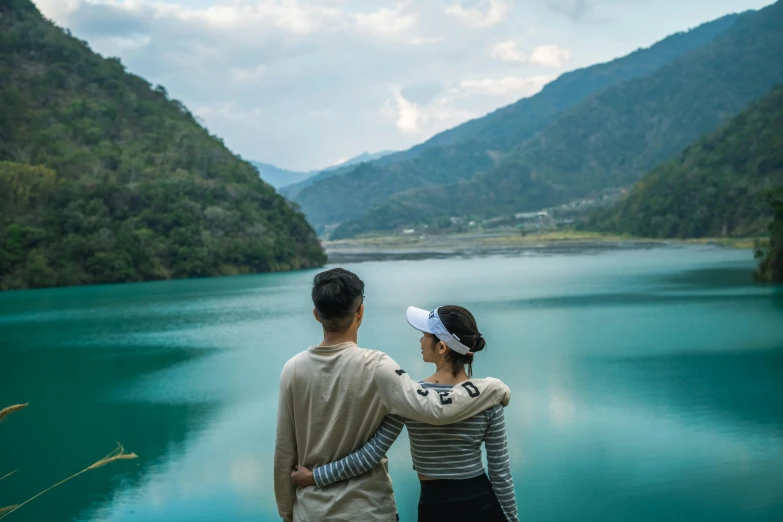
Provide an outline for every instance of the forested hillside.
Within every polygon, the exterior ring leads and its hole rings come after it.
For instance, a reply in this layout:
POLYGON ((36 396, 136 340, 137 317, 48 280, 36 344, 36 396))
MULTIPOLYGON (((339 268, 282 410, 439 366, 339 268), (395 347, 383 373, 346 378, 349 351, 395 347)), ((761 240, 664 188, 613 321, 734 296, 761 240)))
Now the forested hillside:
POLYGON ((495 166, 502 156, 543 128, 561 114, 589 96, 607 87, 648 74, 710 41, 730 27, 739 16, 730 15, 685 32, 673 35, 647 48, 609 62, 566 73, 546 86, 540 93, 439 134, 427 141, 408 150, 389 155, 373 163, 371 168, 361 167, 337 177, 321 180, 289 195, 301 206, 311 223, 318 225, 338 222, 359 215, 373 206, 386 201, 396 192, 427 185, 450 183, 470 178, 495 166))
POLYGON ((535 136, 506 155, 497 167, 474 179, 450 185, 426 187, 396 195, 392 201, 342 225, 334 233, 335 239, 369 231, 390 230, 415 223, 432 222, 442 215, 487 217, 538 209, 591 195, 605 189, 630 185, 655 166, 671 158, 700 136, 715 129, 783 81, 783 2, 779 2, 760 11, 744 14, 728 29, 706 45, 696 49, 649 75, 619 84, 590 97, 564 113, 535 136))
POLYGON ((231 152, 200 125, 182 104, 169 98, 163 86, 154 88, 141 78, 127 73, 118 59, 102 59, 81 42, 44 19, 29 0, 6 0, 0 4, 0 289, 178 278, 293 269, 322 265, 326 258, 305 217, 258 178, 256 170, 231 152))
POLYGON ((700 139, 675 158, 655 169, 640 180, 626 198, 615 208, 602 212, 592 220, 591 227, 604 231, 648 237, 669 238, 751 236, 765 234, 772 217, 768 202, 770 192, 783 186, 783 87, 778 87, 750 108, 736 116, 721 129, 700 139))
POLYGON ((763 247, 758 249, 757 254, 760 261, 756 274, 757 279, 763 281, 783 283, 783 188, 771 195, 770 200, 771 205, 774 212, 774 219, 769 228, 770 237, 768 243, 763 247))

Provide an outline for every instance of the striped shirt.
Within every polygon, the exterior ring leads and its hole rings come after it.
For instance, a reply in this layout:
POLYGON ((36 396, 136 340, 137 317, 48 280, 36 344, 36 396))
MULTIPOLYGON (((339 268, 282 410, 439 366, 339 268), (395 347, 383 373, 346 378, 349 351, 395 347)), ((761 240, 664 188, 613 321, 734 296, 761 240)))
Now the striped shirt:
MULTIPOLYGON (((509 522, 518 522, 518 513, 507 445, 503 406, 497 405, 463 421, 445 426, 436 426, 393 415, 387 415, 373 437, 360 449, 344 458, 313 469, 314 479, 318 487, 324 487, 335 482, 350 479, 375 468, 402 431, 403 426, 407 426, 409 435, 414 471, 431 478, 455 480, 472 478, 485 473, 482 457, 481 446, 482 441, 486 448, 489 477, 496 496, 509 522)), ((441 395, 443 401, 447 401, 453 386, 419 381, 425 395, 430 389, 441 395)))

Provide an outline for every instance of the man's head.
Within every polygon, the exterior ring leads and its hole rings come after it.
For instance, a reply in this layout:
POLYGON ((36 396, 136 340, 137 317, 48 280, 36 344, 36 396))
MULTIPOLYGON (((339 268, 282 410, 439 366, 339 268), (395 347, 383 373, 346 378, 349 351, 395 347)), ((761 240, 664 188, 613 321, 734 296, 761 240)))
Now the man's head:
POLYGON ((343 333, 359 327, 363 316, 364 284, 355 274, 340 268, 335 268, 318 274, 314 277, 312 292, 312 298, 314 305, 314 314, 316 318, 322 325, 325 332, 334 333, 343 333))

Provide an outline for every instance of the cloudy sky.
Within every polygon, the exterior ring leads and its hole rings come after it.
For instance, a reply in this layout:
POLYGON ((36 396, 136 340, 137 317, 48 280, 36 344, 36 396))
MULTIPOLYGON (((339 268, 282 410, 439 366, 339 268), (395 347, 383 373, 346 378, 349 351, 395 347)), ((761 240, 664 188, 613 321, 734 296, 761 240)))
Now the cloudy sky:
POLYGON ((167 88, 170 95, 184 102, 209 128, 243 157, 297 170, 321 168, 366 151, 404 149, 454 125, 530 95, 563 72, 621 56, 678 31, 687 29, 728 13, 763 7, 772 0, 149 0, 34 0, 43 13, 106 56, 119 56, 129 70, 167 88))

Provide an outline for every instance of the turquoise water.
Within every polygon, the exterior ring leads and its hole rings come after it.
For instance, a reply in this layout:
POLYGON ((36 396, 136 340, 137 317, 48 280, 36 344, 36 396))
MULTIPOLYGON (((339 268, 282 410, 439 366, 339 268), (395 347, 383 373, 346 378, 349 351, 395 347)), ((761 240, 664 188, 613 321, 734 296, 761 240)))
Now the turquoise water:
MULTIPOLYGON (((783 521, 783 290, 753 285, 749 275, 754 265, 750 252, 699 247, 666 248, 575 253, 556 255, 361 263, 349 266, 365 280, 367 313, 359 344, 387 351, 414 377, 428 376, 432 369, 420 361, 418 334, 407 326, 403 314, 408 305, 462 304, 475 312, 489 349, 477 357, 476 375, 501 377, 514 391, 506 417, 521 519, 537 521, 783 521)), ((18 473, 0 482, 0 506, 17 503, 107 454, 119 440, 140 460, 119 462, 78 477, 14 513, 6 520, 147 521, 277 521, 271 478, 277 382, 282 364, 295 353, 320 340, 318 324, 312 320, 308 286, 315 271, 214 279, 0 293, 0 405, 30 401, 30 407, 0 424, 0 476, 19 467, 18 473)), ((388 454, 402 521, 415 520, 417 486, 405 437, 388 454)))

